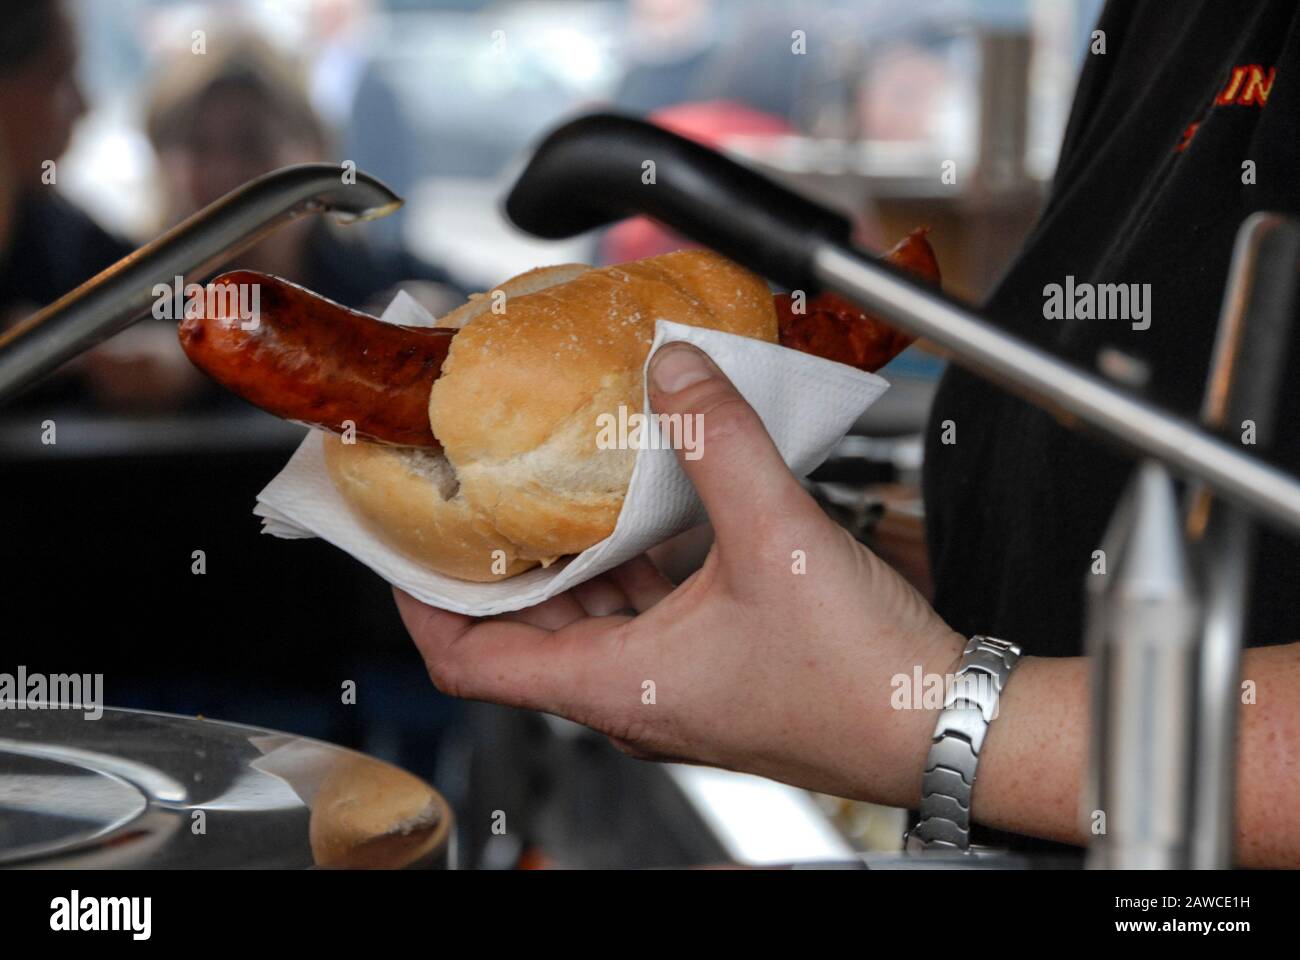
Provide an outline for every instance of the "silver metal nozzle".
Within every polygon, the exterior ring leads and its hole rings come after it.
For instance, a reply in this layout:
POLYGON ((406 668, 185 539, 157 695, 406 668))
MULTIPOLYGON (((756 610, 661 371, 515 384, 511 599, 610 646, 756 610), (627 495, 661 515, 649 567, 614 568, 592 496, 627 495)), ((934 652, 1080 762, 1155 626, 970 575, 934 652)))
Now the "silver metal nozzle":
POLYGON ((402 200, 380 181, 357 170, 354 182, 344 183, 344 170, 336 165, 319 163, 285 167, 249 182, 194 215, 0 335, 0 403, 78 355, 148 315, 155 300, 153 289, 159 283, 171 284, 176 276, 190 276, 200 281, 229 257, 284 223, 310 213, 331 213, 345 221, 372 219, 389 213, 401 206, 402 200))

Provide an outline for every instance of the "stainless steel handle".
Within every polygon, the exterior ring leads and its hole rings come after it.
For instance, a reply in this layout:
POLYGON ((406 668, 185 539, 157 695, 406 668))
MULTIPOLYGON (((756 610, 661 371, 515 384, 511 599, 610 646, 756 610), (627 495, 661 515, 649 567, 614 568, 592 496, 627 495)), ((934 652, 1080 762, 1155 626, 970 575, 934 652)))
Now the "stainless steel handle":
MULTIPOLYGON (((1190 490, 1187 528, 1201 563, 1205 598, 1200 643, 1193 792, 1194 808, 1190 839, 1190 867, 1202 869, 1226 869, 1232 865, 1237 759, 1236 743, 1240 702, 1241 655, 1248 612, 1254 537, 1254 524, 1241 510, 1212 500, 1207 489, 1190 490)), ((1243 420, 1253 420, 1259 445, 1270 445, 1276 422, 1279 390, 1288 352, 1285 345, 1292 343, 1300 258, 1300 223, 1273 213, 1256 213, 1247 219, 1238 230, 1201 420, 1211 429, 1240 429, 1243 420)))
POLYGON ((188 274, 202 280, 228 257, 284 223, 310 213, 331 213, 348 222, 383 216, 401 206, 401 199, 377 179, 358 171, 353 182, 345 183, 341 166, 319 163, 285 167, 249 182, 194 215, 25 320, 0 335, 0 404, 69 360, 151 313, 154 286, 188 274))
POLYGON ((1208 434, 1203 428, 1126 394, 1097 377, 991 326, 964 309, 870 261, 866 256, 826 243, 813 254, 815 275, 822 283, 886 317, 909 332, 927 338, 952 353, 955 361, 997 382, 1027 394, 1039 405, 1068 414, 1187 475, 1204 481, 1227 500, 1271 516, 1295 533, 1300 533, 1300 481, 1208 434))

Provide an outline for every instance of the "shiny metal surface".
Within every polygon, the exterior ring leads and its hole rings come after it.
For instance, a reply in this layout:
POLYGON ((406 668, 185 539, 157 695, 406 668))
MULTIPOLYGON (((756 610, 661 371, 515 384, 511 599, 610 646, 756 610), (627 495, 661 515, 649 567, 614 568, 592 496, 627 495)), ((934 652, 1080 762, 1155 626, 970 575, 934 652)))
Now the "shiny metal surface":
POLYGON ((0 866, 11 868, 388 868, 453 866, 452 812, 439 794, 415 776, 373 758, 315 740, 248 726, 148 712, 105 709, 100 719, 87 719, 81 710, 9 710, 0 711, 0 866))
MULTIPOLYGON (((1253 557, 1254 530, 1252 520, 1240 509, 1213 500, 1202 486, 1189 491, 1187 530, 1201 564, 1205 596, 1199 660, 1191 866, 1198 869, 1226 869, 1232 865, 1236 779, 1236 752, 1242 652, 1253 557)), ((1247 419, 1253 423, 1259 445, 1271 443, 1287 351, 1280 346, 1292 342, 1300 260, 1300 223, 1272 213, 1257 213, 1248 218, 1238 230, 1202 413, 1202 422, 1212 429, 1237 431, 1247 419)))
POLYGON ((1193 869, 1227 869, 1232 867, 1236 811, 1238 712, 1241 704, 1240 683, 1254 535, 1251 519, 1238 509, 1218 503, 1211 516, 1198 554, 1202 557, 1203 607, 1196 682, 1197 700, 1193 783, 1193 818, 1190 830, 1191 852, 1189 866, 1193 869))
POLYGON ((264 175, 231 192, 51 304, 0 335, 0 403, 30 385, 70 359, 150 314, 155 298, 154 285, 172 283, 177 276, 202 281, 228 257, 284 223, 310 213, 331 213, 345 221, 377 218, 395 210, 402 201, 381 182, 357 170, 354 183, 344 183, 341 166, 317 163, 287 167, 264 175))
POLYGON ((978 759, 990 724, 995 720, 1002 692, 1021 656, 1020 646, 995 637, 976 635, 969 639, 936 721, 922 781, 922 800, 918 822, 905 834, 904 847, 909 853, 948 847, 968 851, 973 792, 978 770, 978 759))
POLYGON ((1090 778, 1084 814, 1094 832, 1087 856, 1088 867, 1110 869, 1176 869, 1188 867, 1192 804, 1193 732, 1196 721, 1195 679, 1199 630, 1199 604, 1183 536, 1182 515, 1170 475, 1161 465, 1148 460, 1139 467, 1114 516, 1102 545, 1107 572, 1090 575, 1087 644, 1092 670, 1092 740, 1090 778))
POLYGON ((1300 533, 1300 480, 1239 451, 1191 423, 1160 410, 1055 357, 993 327, 966 310, 889 272, 860 254, 826 244, 816 250, 814 264, 819 281, 882 315, 907 331, 926 338, 953 354, 955 361, 991 379, 1030 395, 1038 404, 1077 419, 1192 477, 1202 480, 1228 500, 1276 519, 1295 533, 1300 533))

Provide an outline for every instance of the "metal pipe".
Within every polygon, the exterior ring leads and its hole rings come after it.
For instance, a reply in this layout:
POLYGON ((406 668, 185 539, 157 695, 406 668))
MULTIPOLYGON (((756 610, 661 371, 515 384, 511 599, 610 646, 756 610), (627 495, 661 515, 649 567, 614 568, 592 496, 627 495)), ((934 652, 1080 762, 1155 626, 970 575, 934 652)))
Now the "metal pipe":
POLYGON ((1197 700, 1192 791, 1194 806, 1191 826, 1189 867, 1196 869, 1229 869, 1232 864, 1236 806, 1235 802, 1239 688, 1254 538, 1253 524, 1244 512, 1219 503, 1198 552, 1203 560, 1204 598, 1196 684, 1197 700))
POLYGON ((320 163, 286 167, 258 178, 225 196, 0 335, 0 404, 81 353, 148 315, 156 299, 154 286, 190 274, 204 279, 230 255, 243 249, 282 224, 309 213, 331 213, 348 222, 384 216, 401 205, 402 200, 377 179, 358 171, 345 182, 344 169, 336 165, 320 163))
MULTIPOLYGON (((1199 485, 1188 492, 1187 532, 1201 560, 1205 597, 1197 683, 1198 693, 1190 866, 1199 869, 1228 869, 1232 864, 1235 806, 1237 738, 1242 649, 1244 640, 1255 533, 1251 519, 1240 509, 1213 500, 1208 490, 1199 485)), ((1256 213, 1246 220, 1238 231, 1202 413, 1202 422, 1211 429, 1241 429, 1245 420, 1252 422, 1257 444, 1265 445, 1272 441, 1280 382, 1292 333, 1300 249, 1300 224, 1271 213, 1256 213)))
POLYGON ((825 242, 813 251, 813 269, 819 282, 949 351, 957 362, 1008 387, 1030 395, 1040 405, 1072 417, 1130 445, 1147 456, 1161 460, 1189 477, 1202 479, 1228 500, 1276 518, 1293 532, 1300 533, 1300 481, 1224 443, 1193 424, 1124 393, 1092 375, 990 325, 964 309, 871 261, 865 255, 825 242))

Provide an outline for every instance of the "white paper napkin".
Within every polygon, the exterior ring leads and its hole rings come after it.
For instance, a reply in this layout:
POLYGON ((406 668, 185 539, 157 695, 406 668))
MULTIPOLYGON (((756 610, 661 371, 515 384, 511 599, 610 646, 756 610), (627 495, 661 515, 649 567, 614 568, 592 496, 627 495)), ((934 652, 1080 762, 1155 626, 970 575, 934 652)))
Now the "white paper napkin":
MULTIPOLYGON (((433 573, 382 543, 363 527, 325 473, 320 432, 312 429, 280 474, 259 494, 254 513, 263 518, 263 532, 284 538, 320 537, 349 553, 383 578, 426 603, 472 616, 489 616, 535 605, 607 570, 706 520, 706 514, 672 449, 638 449, 628 493, 613 534, 570 560, 493 583, 468 582, 433 573)), ((821 464, 857 419, 887 388, 887 382, 876 375, 769 343, 659 319, 650 355, 664 343, 686 340, 707 353, 757 411, 791 471, 802 478, 821 464)), ((382 318, 408 325, 431 325, 436 322, 410 297, 399 293, 382 318)))

